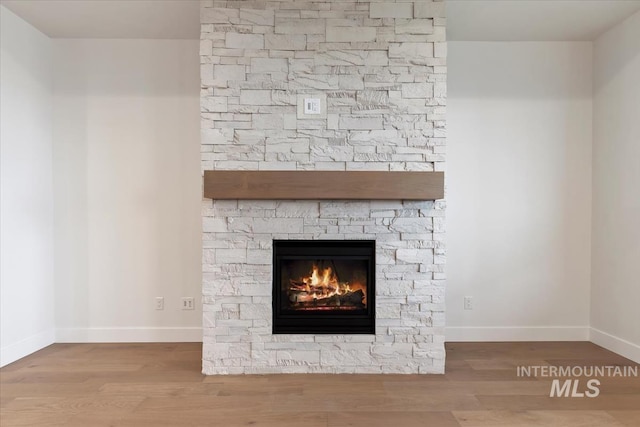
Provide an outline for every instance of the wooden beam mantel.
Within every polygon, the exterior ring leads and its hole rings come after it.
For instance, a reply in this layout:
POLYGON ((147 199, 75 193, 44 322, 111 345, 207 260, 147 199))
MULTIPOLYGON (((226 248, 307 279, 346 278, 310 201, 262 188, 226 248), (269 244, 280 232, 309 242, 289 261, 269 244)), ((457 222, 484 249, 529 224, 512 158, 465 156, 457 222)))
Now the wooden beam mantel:
POLYGON ((444 195, 444 172, 438 172, 342 171, 204 171, 204 196, 211 199, 224 200, 236 199, 273 200, 428 200, 442 199, 444 195))

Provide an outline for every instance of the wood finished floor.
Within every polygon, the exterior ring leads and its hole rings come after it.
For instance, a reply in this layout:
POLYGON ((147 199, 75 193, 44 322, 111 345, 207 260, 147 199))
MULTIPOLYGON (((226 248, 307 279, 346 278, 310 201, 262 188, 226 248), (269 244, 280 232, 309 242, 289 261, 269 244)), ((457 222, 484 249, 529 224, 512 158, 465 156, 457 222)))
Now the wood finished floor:
POLYGON ((250 426, 303 427, 383 426, 400 427, 425 426, 445 427, 546 426, 586 426, 599 427, 640 426, 640 378, 604 378, 597 398, 549 398, 551 378, 517 378, 516 366, 526 365, 591 366, 613 365, 638 366, 628 360, 590 343, 453 343, 447 344, 447 373, 443 375, 320 375, 204 376, 200 374, 201 345, 193 343, 131 344, 55 344, 0 370, 0 426, 250 426))

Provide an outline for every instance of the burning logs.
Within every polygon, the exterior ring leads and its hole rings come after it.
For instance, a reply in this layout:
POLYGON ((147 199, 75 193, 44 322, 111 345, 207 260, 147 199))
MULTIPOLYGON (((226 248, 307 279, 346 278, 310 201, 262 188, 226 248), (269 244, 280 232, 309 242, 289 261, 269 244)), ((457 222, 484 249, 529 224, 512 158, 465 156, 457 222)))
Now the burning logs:
POLYGON ((364 308, 364 300, 365 296, 363 290, 356 290, 358 291, 348 293, 344 295, 340 295, 340 301, 341 305, 350 305, 359 306, 357 305, 363 306, 360 308, 364 308))
POLYGON ((300 307, 310 308, 317 307, 339 307, 359 309, 364 309, 365 305, 364 301, 365 297, 364 291, 360 290, 355 291, 351 291, 344 294, 336 294, 326 297, 318 297, 305 292, 290 292, 289 297, 291 302, 300 307))
POLYGON ((286 291, 290 302, 296 308, 314 308, 361 309, 366 308, 366 295, 361 284, 356 283, 352 284, 348 282, 340 282, 334 268, 329 267, 325 268, 319 268, 315 263, 309 276, 296 279, 290 279, 286 291))

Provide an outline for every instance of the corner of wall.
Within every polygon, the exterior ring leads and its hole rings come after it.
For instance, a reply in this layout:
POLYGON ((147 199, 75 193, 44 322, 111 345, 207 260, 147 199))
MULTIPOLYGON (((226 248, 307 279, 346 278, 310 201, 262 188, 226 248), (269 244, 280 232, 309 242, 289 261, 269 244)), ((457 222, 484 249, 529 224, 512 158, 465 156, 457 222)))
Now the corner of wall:
POLYGON ((3 346, 0 350, 0 367, 3 367, 48 346, 55 342, 55 330, 51 328, 23 339, 17 342, 3 346))
POLYGON ((640 300, 640 289, 637 285, 640 274, 640 248, 637 243, 640 239, 640 225, 637 220, 640 215, 640 200, 637 196, 637 189, 640 184, 640 173, 637 167, 637 160, 640 156, 640 129, 638 125, 637 102, 640 92, 637 77, 640 73, 640 10, 597 37, 593 44, 593 104, 592 219, 591 281, 590 310, 590 340, 596 344, 640 363, 640 314, 635 303, 640 300))
POLYGON ((53 343, 55 338, 53 304, 54 278, 53 195, 51 190, 52 172, 52 106, 51 39, 2 5, 0 9, 1 51, 0 89, 2 93, 0 110, 1 134, 1 186, 0 273, 1 332, 0 365, 5 365, 53 343))

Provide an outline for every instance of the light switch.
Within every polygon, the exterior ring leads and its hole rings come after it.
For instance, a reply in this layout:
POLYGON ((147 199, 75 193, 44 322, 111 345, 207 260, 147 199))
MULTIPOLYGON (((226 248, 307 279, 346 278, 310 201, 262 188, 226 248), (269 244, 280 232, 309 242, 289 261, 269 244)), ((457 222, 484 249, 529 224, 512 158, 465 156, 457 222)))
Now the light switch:
POLYGON ((321 120, 327 118, 327 98, 325 93, 318 92, 314 93, 296 94, 296 118, 299 120, 321 120))
POLYGON ((321 100, 318 98, 305 98, 304 101, 304 114, 309 114, 320 115, 321 113, 321 100))

